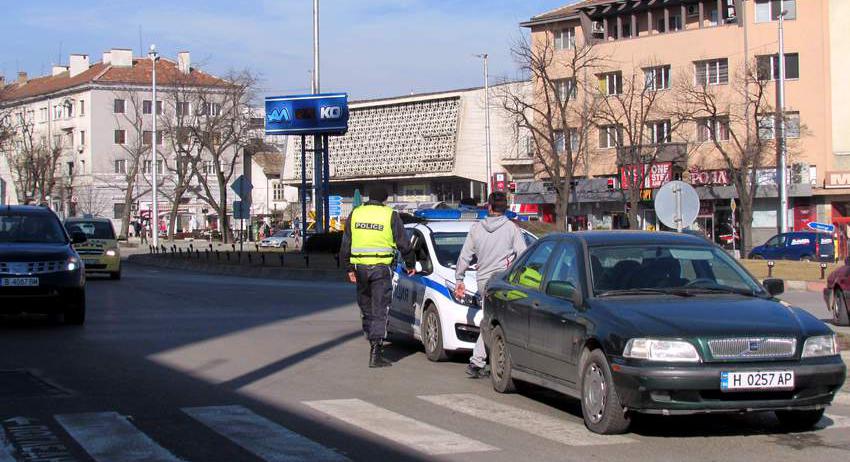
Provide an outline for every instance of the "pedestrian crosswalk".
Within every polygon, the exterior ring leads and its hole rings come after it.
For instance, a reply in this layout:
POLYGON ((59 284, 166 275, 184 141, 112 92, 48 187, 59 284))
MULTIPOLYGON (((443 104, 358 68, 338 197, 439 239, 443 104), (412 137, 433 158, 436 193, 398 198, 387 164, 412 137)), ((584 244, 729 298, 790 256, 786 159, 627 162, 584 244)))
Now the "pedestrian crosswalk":
MULTIPOLYGON (((355 431, 374 435, 396 445, 430 456, 464 455, 509 450, 504 440, 493 441, 492 436, 483 438, 473 433, 478 426, 454 424, 452 430, 424 421, 441 422, 440 416, 463 416, 566 447, 595 447, 601 445, 625 445, 641 443, 641 438, 634 436, 602 436, 589 432, 578 419, 562 417, 510 405, 475 394, 438 394, 410 397, 423 405, 392 410, 362 399, 340 399, 305 401, 300 403, 307 414, 312 414, 316 421, 330 424, 345 433, 354 434, 346 426, 354 427, 355 431), (421 406, 432 406, 426 413, 421 406)), ((232 444, 254 457, 256 461, 277 462, 346 462, 354 458, 342 448, 330 447, 240 405, 201 406, 180 408, 187 424, 209 429, 208 437, 221 438, 220 444, 232 444)), ((81 448, 93 462, 192 462, 184 448, 168 448, 155 437, 149 435, 130 417, 111 411, 52 415, 51 420, 56 423, 38 427, 44 430, 51 426, 65 433, 70 442, 81 448)), ((22 421, 10 432, 8 425, 0 429, 0 462, 18 462, 31 460, 26 451, 33 451, 32 442, 23 444, 13 438, 37 427, 17 417, 8 419, 0 416, 1 422, 22 421)), ((850 417, 829 414, 818 426, 822 429, 850 429, 850 417)), ((194 432, 175 439, 200 438, 194 432)))

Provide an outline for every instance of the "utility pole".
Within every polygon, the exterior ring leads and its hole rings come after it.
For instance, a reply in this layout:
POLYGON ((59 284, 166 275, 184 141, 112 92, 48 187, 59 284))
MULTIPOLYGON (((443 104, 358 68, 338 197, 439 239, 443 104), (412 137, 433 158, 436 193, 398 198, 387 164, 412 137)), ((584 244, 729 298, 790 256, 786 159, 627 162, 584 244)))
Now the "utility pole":
POLYGON ((152 64, 152 138, 151 151, 152 161, 151 165, 152 175, 152 215, 151 219, 152 235, 152 243, 155 248, 159 247, 158 231, 159 227, 158 200, 158 183, 157 160, 157 98, 156 75, 156 65, 159 58, 156 50, 156 46, 152 43, 149 54, 152 64))
MULTIPOLYGON (((314 161, 313 168, 313 202, 315 222, 315 228, 317 233, 322 233, 324 228, 323 219, 324 215, 323 210, 324 201, 323 186, 324 181, 323 164, 323 151, 325 148, 322 142, 322 137, 318 135, 313 135, 313 157, 314 161)), ((320 84, 320 56, 319 51, 320 47, 319 38, 319 0, 313 0, 313 61, 312 84, 313 94, 317 94, 321 93, 320 84)))
POLYGON ((492 173, 491 150, 490 123, 489 82, 488 54, 486 53, 475 55, 483 60, 484 78, 485 121, 485 140, 486 184, 486 194, 488 198, 492 190, 492 173))
POLYGON ((784 108, 785 102, 785 76, 784 19, 787 12, 784 8, 784 1, 780 0, 780 10, 778 20, 779 49, 777 58, 778 62, 778 75, 776 81, 777 88, 776 93, 776 118, 774 123, 776 135, 778 160, 777 165, 777 179, 779 195, 779 233, 786 233, 788 229, 788 202, 787 177, 787 150, 786 127, 784 108))

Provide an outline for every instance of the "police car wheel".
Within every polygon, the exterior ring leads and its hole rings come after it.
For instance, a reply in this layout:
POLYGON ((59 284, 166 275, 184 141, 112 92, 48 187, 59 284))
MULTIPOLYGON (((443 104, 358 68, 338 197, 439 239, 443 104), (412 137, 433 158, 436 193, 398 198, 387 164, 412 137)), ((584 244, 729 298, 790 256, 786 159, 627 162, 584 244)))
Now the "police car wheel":
POLYGON ((448 355, 443 348, 442 332, 441 327, 441 322, 439 314, 433 305, 429 305, 425 312, 422 329, 422 339, 426 354, 429 360, 436 362, 441 362, 448 359, 448 355))
POLYGON ((509 353, 507 349, 504 333, 501 326, 496 326, 493 330, 491 336, 491 354, 490 358, 491 368, 491 379, 494 389, 500 393, 513 393, 516 389, 516 385, 511 376, 512 372, 512 364, 509 353))

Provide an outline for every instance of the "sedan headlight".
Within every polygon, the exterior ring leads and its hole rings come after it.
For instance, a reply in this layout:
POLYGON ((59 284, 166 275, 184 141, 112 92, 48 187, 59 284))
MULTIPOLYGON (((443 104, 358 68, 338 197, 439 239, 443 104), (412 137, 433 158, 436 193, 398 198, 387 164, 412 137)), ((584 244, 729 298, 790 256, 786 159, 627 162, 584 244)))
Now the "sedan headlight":
POLYGON ((74 271, 80 268, 81 264, 79 259, 75 257, 69 257, 67 261, 66 262, 66 270, 69 271, 74 271))
POLYGON ((643 338, 638 338, 629 340, 624 350, 623 356, 627 358, 667 362, 699 362, 701 359, 694 345, 689 342, 680 340, 667 340, 643 338))
POLYGON ((115 249, 110 249, 106 251, 105 254, 110 257, 113 257, 117 255, 117 250, 115 249))
POLYGON ((458 298, 455 294, 455 290, 456 286, 455 282, 446 279, 445 282, 446 287, 448 288, 452 299, 457 303, 465 306, 476 307, 480 306, 479 302, 479 298, 477 294, 466 291, 465 292, 462 298, 458 298))
POLYGON ((802 358, 807 358, 831 356, 838 355, 840 351, 836 334, 829 335, 817 336, 808 338, 805 342, 802 354, 802 358))

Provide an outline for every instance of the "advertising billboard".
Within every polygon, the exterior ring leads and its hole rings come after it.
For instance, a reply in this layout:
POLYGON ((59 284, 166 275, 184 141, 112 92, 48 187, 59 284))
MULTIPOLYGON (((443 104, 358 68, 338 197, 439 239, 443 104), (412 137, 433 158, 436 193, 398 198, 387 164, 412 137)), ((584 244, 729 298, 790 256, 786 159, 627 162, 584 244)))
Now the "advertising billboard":
POLYGON ((265 97, 265 132, 269 135, 343 135, 347 132, 349 115, 347 93, 334 93, 333 94, 301 95, 270 97, 265 97))

